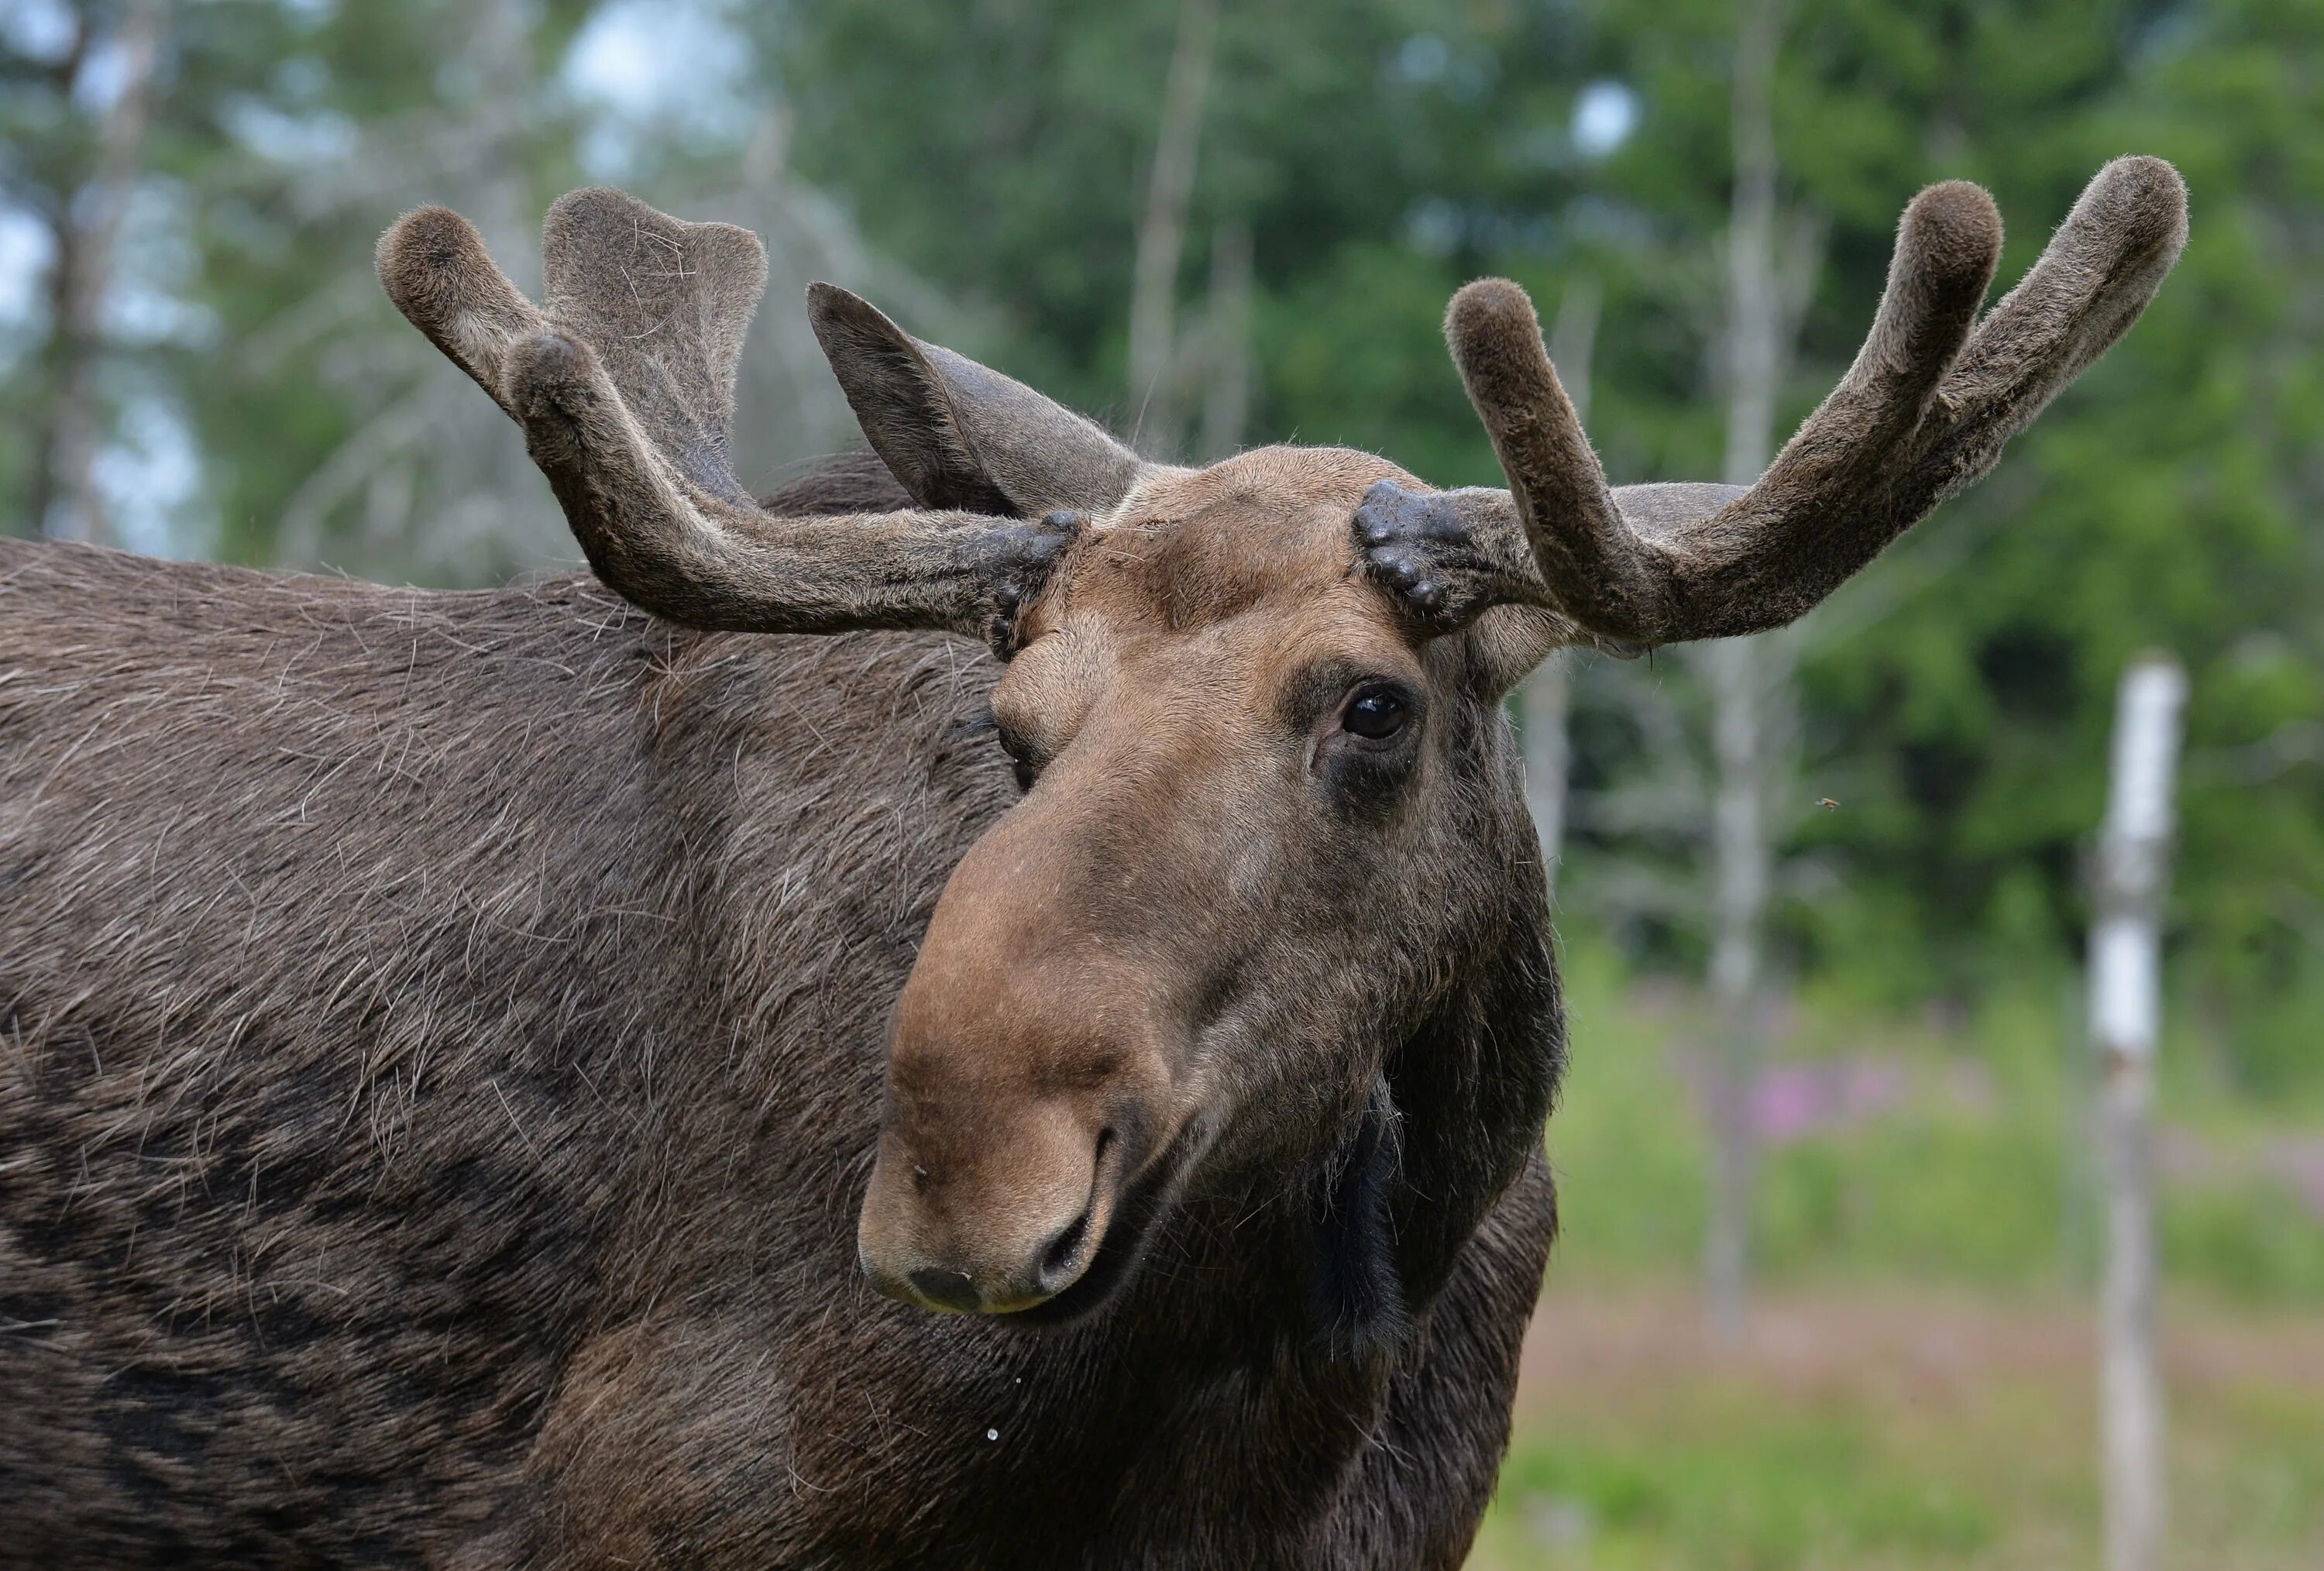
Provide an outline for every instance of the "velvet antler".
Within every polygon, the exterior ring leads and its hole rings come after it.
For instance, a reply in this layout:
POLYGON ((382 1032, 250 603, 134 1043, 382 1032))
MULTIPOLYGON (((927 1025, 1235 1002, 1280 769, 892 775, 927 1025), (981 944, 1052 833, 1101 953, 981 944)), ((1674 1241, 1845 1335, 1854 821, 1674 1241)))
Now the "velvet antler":
POLYGON ((1609 488, 1551 365, 1531 303, 1515 283, 1486 279, 1463 287, 1450 305, 1445 329, 1454 359, 1510 484, 1510 491, 1419 494, 1377 486, 1356 518, 1356 535, 1376 573, 1425 617, 1461 621, 1494 604, 1529 604, 1556 611, 1590 636, 1648 644, 1753 633, 1789 622, 1821 600, 1906 528, 1994 466, 2004 445, 2133 324, 2174 263, 2186 237, 2185 188, 2170 164, 2150 157, 2112 162, 2091 182, 2031 273, 1980 324, 1975 319, 2001 249, 2001 222, 1988 196, 1966 181, 1931 186, 1906 208, 1875 325, 1851 368, 1754 485, 1652 485, 1609 488))
POLYGON ((446 208, 410 213, 382 237, 376 261, 383 283, 396 307, 517 420, 592 565, 608 585, 643 607, 695 627, 816 633, 866 627, 946 629, 1007 643, 1017 609, 1036 589, 1076 526, 1067 513, 1028 522, 945 509, 791 520, 763 513, 733 475, 728 450, 737 356, 766 277, 764 253, 755 236, 728 225, 681 223, 615 190, 570 192, 549 209, 543 234, 546 309, 529 302, 493 264, 475 228, 446 208))

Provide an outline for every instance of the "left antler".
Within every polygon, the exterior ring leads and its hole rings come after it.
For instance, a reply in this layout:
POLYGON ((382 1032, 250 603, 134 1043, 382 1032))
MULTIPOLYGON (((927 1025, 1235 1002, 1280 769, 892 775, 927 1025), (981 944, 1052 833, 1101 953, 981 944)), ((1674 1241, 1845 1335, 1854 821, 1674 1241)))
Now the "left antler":
POLYGON ((2093 180, 2031 273, 1979 325, 1975 318, 2001 249, 2001 222, 1988 196, 1965 181, 1924 189, 1904 212, 1886 290, 1870 334, 1847 375, 1751 487, 1665 484, 1609 488, 1550 363, 1529 300, 1508 281, 1479 280, 1455 295, 1445 324, 1452 352, 1510 484, 1510 491, 1416 494, 1377 486, 1356 522, 1375 569, 1412 600, 1416 588, 1466 616, 1496 601, 1545 605, 1598 638, 1652 643, 1748 633, 1788 623, 1819 602, 1905 529, 1994 466, 2004 445, 2135 321, 2176 260, 2186 236, 2185 187, 2169 163, 2142 156, 2114 161, 2093 180), (1471 559, 1492 559, 1491 541, 1529 545, 1530 564, 1499 562, 1452 596, 1427 541, 1461 537, 1471 559))

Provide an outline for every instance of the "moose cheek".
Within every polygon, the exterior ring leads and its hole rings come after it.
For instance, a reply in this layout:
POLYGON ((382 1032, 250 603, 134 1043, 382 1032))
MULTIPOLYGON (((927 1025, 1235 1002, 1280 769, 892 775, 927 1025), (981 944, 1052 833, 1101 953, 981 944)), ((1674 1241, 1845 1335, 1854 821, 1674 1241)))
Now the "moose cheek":
POLYGON ((1359 821, 1374 821, 1389 816, 1405 799, 1416 774, 1419 754, 1416 726, 1383 744, 1344 735, 1328 737, 1318 750, 1314 769, 1315 781, 1334 810, 1359 821))

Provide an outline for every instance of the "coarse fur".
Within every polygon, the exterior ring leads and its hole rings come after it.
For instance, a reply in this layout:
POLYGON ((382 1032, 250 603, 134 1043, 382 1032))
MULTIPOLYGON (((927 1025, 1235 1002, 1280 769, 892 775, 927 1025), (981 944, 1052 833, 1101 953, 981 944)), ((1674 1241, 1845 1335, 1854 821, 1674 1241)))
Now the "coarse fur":
MULTIPOLYGON (((450 596, 12 542, 0 547, 0 981, 7 1056, 0 1083, 0 1388, 1 1564, 158 1564, 1346 1565, 1457 1565, 1499 1461, 1516 1351, 1554 1217, 1536 1140, 1560 1051, 1536 864, 1508 781, 1468 803, 1469 830, 1517 867, 1429 1018, 1386 1058, 1404 1130, 1388 1192, 1410 1324, 1361 1349, 1318 1330, 1314 1190, 1277 1179, 1189 1199, 1164 1223, 1150 1267, 1111 1314, 1046 1333, 908 1309, 872 1295, 854 1271, 853 1212, 877 1131, 887 1018, 945 875, 1018 793, 979 721, 1000 667, 959 641, 901 633, 807 639, 690 633, 635 611, 586 579, 450 596)), ((1472 744, 1514 770, 1496 716, 1472 744)), ((821 506, 878 501, 816 478, 821 506)))

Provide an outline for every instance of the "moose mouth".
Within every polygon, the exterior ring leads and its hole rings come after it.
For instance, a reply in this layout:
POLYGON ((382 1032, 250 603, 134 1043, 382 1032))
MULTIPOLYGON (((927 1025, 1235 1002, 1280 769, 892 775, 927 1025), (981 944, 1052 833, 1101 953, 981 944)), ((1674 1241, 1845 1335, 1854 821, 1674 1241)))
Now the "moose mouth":
POLYGON ((1135 1178, 1115 1205, 1112 1219, 1098 1241, 1089 1264, 1074 1281, 1051 1297, 1011 1313, 1006 1317, 1019 1323, 1040 1326, 1063 1326, 1085 1317, 1107 1303, 1141 1262, 1162 1217, 1176 1201, 1204 1141, 1195 1137, 1191 1122, 1135 1178))

